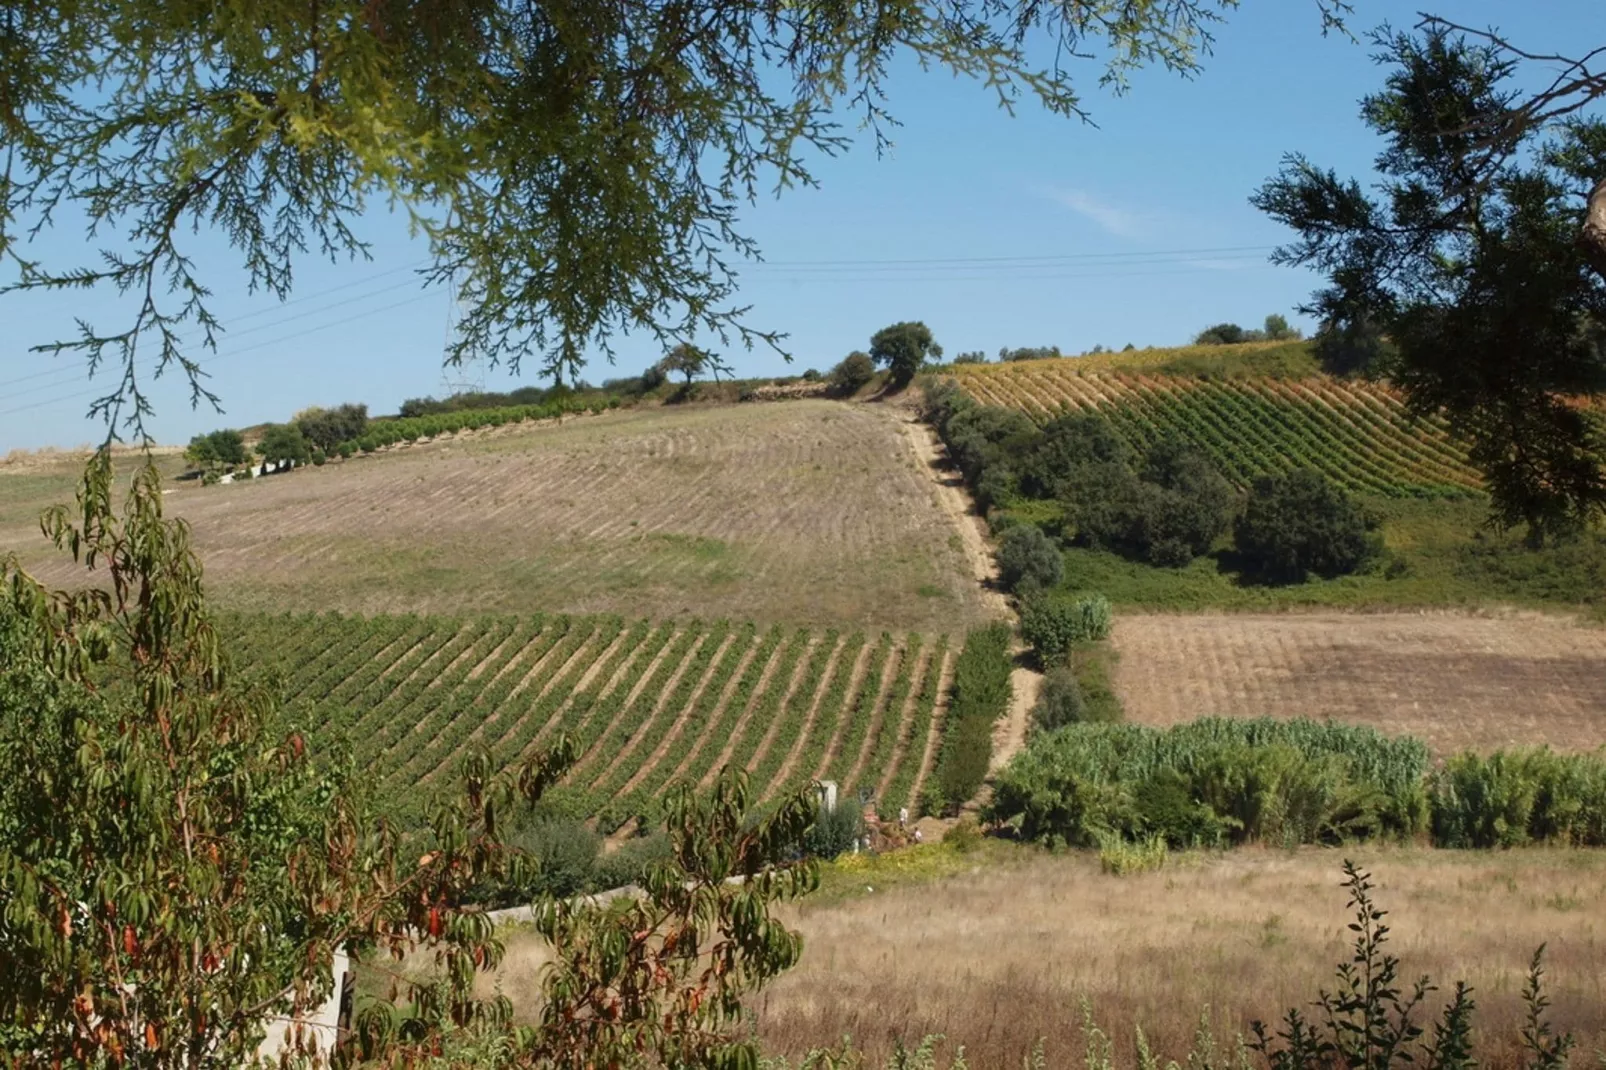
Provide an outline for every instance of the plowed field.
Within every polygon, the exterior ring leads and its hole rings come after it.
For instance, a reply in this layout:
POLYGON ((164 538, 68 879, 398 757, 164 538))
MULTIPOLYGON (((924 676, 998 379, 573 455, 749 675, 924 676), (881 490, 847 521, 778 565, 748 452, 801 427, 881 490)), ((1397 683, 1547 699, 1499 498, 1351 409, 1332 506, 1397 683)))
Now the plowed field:
POLYGON ((1123 615, 1117 618, 1114 643, 1121 656, 1114 679, 1130 721, 1166 725, 1208 716, 1329 718, 1373 725, 1387 732, 1416 735, 1438 753, 1543 744, 1567 750, 1587 750, 1606 745, 1606 629, 1577 625, 1563 618, 1528 615, 1480 617, 1451 614, 1326 614, 1262 615, 1123 615))
MULTIPOLYGON (((650 409, 412 446, 229 486, 174 483, 167 510, 191 522, 213 596, 234 608, 454 613, 611 612, 659 618, 687 616, 948 632, 961 630, 980 616, 980 597, 933 488, 902 440, 899 423, 874 406, 801 401, 698 409, 650 409)), ((40 507, 70 499, 77 465, 65 462, 24 475, 0 474, 0 552, 15 548, 49 583, 71 583, 77 575, 47 554, 34 520, 40 507)))

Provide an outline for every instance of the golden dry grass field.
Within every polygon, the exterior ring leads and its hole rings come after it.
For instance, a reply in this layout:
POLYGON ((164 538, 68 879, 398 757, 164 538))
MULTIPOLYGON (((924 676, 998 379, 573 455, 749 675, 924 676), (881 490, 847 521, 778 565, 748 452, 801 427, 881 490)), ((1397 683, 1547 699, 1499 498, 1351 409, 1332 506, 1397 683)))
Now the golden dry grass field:
MULTIPOLYGON (((897 421, 879 406, 799 401, 709 408, 655 408, 579 418, 561 425, 484 432, 229 486, 174 483, 166 507, 192 524, 214 596, 230 608, 450 613, 551 611, 712 618, 953 632, 980 618, 980 596, 926 471, 918 467, 897 421)), ((64 460, 0 472, 0 551, 15 549, 50 583, 69 583, 74 575, 42 550, 35 519, 40 508, 70 496, 78 462, 64 460)))
MULTIPOLYGON (((823 893, 784 912, 806 939, 801 963, 751 1003, 766 1051, 791 1057, 849 1036, 880 1064, 899 1038, 911 1044, 930 1032, 944 1034, 948 1053, 962 1045, 972 1067, 1016 1067, 1040 1038, 1052 1067, 1082 1064, 1082 999, 1116 1045, 1117 1065, 1134 1066, 1134 1029, 1140 1026, 1163 1059, 1185 1059, 1203 1014, 1227 1050, 1254 1019, 1273 1019, 1316 998, 1351 948, 1339 850, 1242 850, 1175 857, 1161 870, 1118 877, 1102 873, 1092 854, 1054 855, 996 844, 958 860, 942 845, 901 851, 859 867, 852 862, 828 866, 823 893)), ((1481 1054, 1492 1067, 1514 1066, 1522 984, 1533 951, 1543 943, 1553 1024, 1578 1036, 1577 1066, 1606 1045, 1606 852, 1534 849, 1498 853, 1368 847, 1354 849, 1355 860, 1373 874, 1407 983, 1426 972, 1447 990, 1458 979, 1474 987, 1481 1054)), ((507 929, 508 956, 499 977, 485 986, 508 993, 519 1016, 533 1015, 543 947, 528 929, 507 929)))
POLYGON ((1542 744, 1568 750, 1591 750, 1606 745, 1606 629, 1541 614, 1385 613, 1329 613, 1118 615, 1113 640, 1120 657, 1113 677, 1129 720, 1161 726, 1206 717, 1307 717, 1369 724, 1389 733, 1416 735, 1438 753, 1542 744))

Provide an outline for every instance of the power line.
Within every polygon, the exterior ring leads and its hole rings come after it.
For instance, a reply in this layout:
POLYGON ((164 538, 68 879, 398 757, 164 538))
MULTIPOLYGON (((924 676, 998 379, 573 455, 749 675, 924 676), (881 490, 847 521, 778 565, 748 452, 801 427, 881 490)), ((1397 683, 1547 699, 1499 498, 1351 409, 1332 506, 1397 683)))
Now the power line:
MULTIPOLYGON (((200 366, 210 366, 221 360, 259 350, 337 326, 414 304, 413 299, 408 299, 304 330, 235 350, 230 350, 196 362, 200 366)), ((46 406, 74 400, 80 400, 106 396, 105 392, 97 389, 47 399, 11 409, 0 411, 0 416, 13 415, 46 406)))
MULTIPOLYGON (((270 306, 229 318, 230 323, 244 322, 310 301, 317 300, 406 271, 413 271, 431 262, 426 258, 337 286, 322 288, 317 291, 270 306)), ((82 369, 56 367, 6 380, 0 381, 0 388, 48 377, 71 378, 80 374, 82 369)), ((364 299, 411 285, 410 281, 384 288, 318 309, 297 315, 315 314, 341 304, 364 299)), ((238 337, 278 325, 285 319, 294 317, 282 317, 275 321, 229 334, 230 337, 238 337)))
MULTIPOLYGON (((413 287, 414 281, 408 280, 289 315, 277 317, 273 320, 238 331, 219 332, 225 340, 229 341, 281 327, 289 323, 362 302, 389 293, 413 287)), ((0 383, 0 389, 13 384, 48 376, 53 380, 19 391, 8 391, 6 401, 53 389, 82 374, 82 368, 68 367, 55 367, 46 372, 37 373, 0 383)), ((354 285, 376 281, 380 276, 374 276, 355 283, 308 295, 292 303, 298 304, 325 297, 337 290, 349 289, 354 285)), ((148 368, 160 361, 158 356, 138 361, 136 367, 148 368)), ((191 331, 178 340, 194 339, 195 332, 191 331)))

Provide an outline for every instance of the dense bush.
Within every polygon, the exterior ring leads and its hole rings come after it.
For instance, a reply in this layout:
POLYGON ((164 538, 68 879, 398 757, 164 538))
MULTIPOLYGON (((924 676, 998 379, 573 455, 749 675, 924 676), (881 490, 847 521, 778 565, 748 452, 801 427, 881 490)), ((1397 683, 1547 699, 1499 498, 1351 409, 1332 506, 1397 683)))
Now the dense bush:
POLYGON ((507 842, 529 853, 535 864, 528 884, 519 890, 525 902, 546 893, 566 898, 593 889, 595 868, 602 844, 601 836, 578 820, 571 818, 548 818, 542 817, 512 834, 507 842))
POLYGON ((1023 347, 1012 349, 1004 347, 999 350, 999 361, 1004 362, 1057 358, 1062 356, 1058 346, 1041 346, 1039 347, 1023 347))
POLYGON ((343 404, 331 409, 313 408, 297 414, 294 423, 304 437, 316 447, 326 452, 335 448, 341 443, 359 438, 366 432, 369 420, 366 404, 343 404))
POLYGON ((874 377, 875 366, 869 355, 858 351, 851 353, 835 366, 830 373, 830 384, 838 392, 844 395, 854 394, 874 377))
POLYGON ((1408 838, 1427 828, 1427 748, 1417 740, 1389 738, 1370 728, 1306 721, 1206 719, 1163 730, 1126 724, 1076 724, 1036 738, 998 777, 990 815, 1029 839, 1092 846, 1111 833, 1136 841, 1157 835, 1173 846, 1259 841, 1282 844, 1331 843, 1370 838, 1408 838))
POLYGON ((1329 578, 1354 571, 1380 548, 1369 534, 1363 511, 1340 488, 1314 469, 1299 469, 1283 475, 1260 477, 1254 482, 1245 510, 1235 523, 1235 545, 1247 571, 1271 582, 1302 583, 1310 573, 1329 578))
POLYGON ((1050 668, 1046 675, 1037 701, 1032 708, 1033 723, 1041 730, 1052 731, 1085 720, 1087 708, 1077 674, 1068 665, 1050 668))
POLYGON ((244 464, 248 456, 240 431, 225 429, 206 434, 194 436, 185 450, 185 458, 192 465, 207 470, 244 464))
POLYGON ((1011 629, 1002 623, 970 631, 955 668, 941 750, 933 779, 933 809, 953 810, 970 799, 980 787, 990 765, 993 724, 1008 710, 1011 699, 1011 629))
POLYGON ((1112 623, 1112 615, 1109 601, 1100 594, 1073 600, 1046 594, 1039 594, 1026 599, 1021 609, 1021 635, 1032 648, 1043 667, 1061 664, 1074 643, 1107 639, 1112 623))
POLYGON ((1087 464, 1074 468, 1061 487, 1064 498, 1067 536, 1086 546, 1114 549, 1156 565, 1178 567, 1205 553, 1231 522, 1236 499, 1232 488, 1201 452, 1172 440, 1157 444, 1146 457, 1141 473, 1114 462, 1087 464))
POLYGON ((1556 842, 1584 846, 1606 846, 1606 763, 1600 755, 1558 754, 1542 748, 1498 752, 1492 755, 1463 754, 1449 760, 1431 779, 1434 841, 1442 846, 1472 848, 1512 847, 1535 842, 1556 842))
POLYGON ((1007 530, 1000 541, 997 557, 1002 584, 1011 591, 1051 588, 1058 585, 1063 575, 1063 560, 1059 547, 1035 525, 1022 525, 1007 530))
POLYGON ((1105 418, 1089 413, 1075 413, 1059 416, 1045 424, 1018 462, 1022 473, 1021 486, 1023 493, 1035 498, 1056 498, 1064 493, 1066 481, 1082 468, 1090 464, 1128 466, 1132 461, 1131 453, 1105 418))
POLYGON ((849 851, 864 834, 865 826, 862 807, 856 798, 839 799, 835 809, 828 811, 822 807, 817 813, 813 824, 805 835, 804 851, 811 856, 827 860, 849 851))
POLYGON ((272 464, 289 463, 295 465, 307 463, 310 459, 312 446, 296 424, 281 424, 267 426, 255 449, 265 462, 272 464))

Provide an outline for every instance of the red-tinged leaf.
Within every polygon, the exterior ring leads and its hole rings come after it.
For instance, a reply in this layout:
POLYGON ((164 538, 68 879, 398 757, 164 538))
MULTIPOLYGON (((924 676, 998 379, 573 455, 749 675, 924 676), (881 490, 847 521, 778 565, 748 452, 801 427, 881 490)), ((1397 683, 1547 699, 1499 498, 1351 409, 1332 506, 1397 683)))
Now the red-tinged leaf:
POLYGON ((153 1023, 147 1023, 145 1027, 145 1045, 148 1050, 157 1050, 159 1047, 157 1031, 153 1023))
POLYGON ((132 956, 137 955, 139 948, 138 941, 134 930, 131 925, 125 925, 123 929, 123 946, 125 954, 132 956))
POLYGON ((441 913, 438 907, 432 907, 429 912, 428 921, 428 932, 431 937, 439 937, 442 930, 442 922, 441 913))

